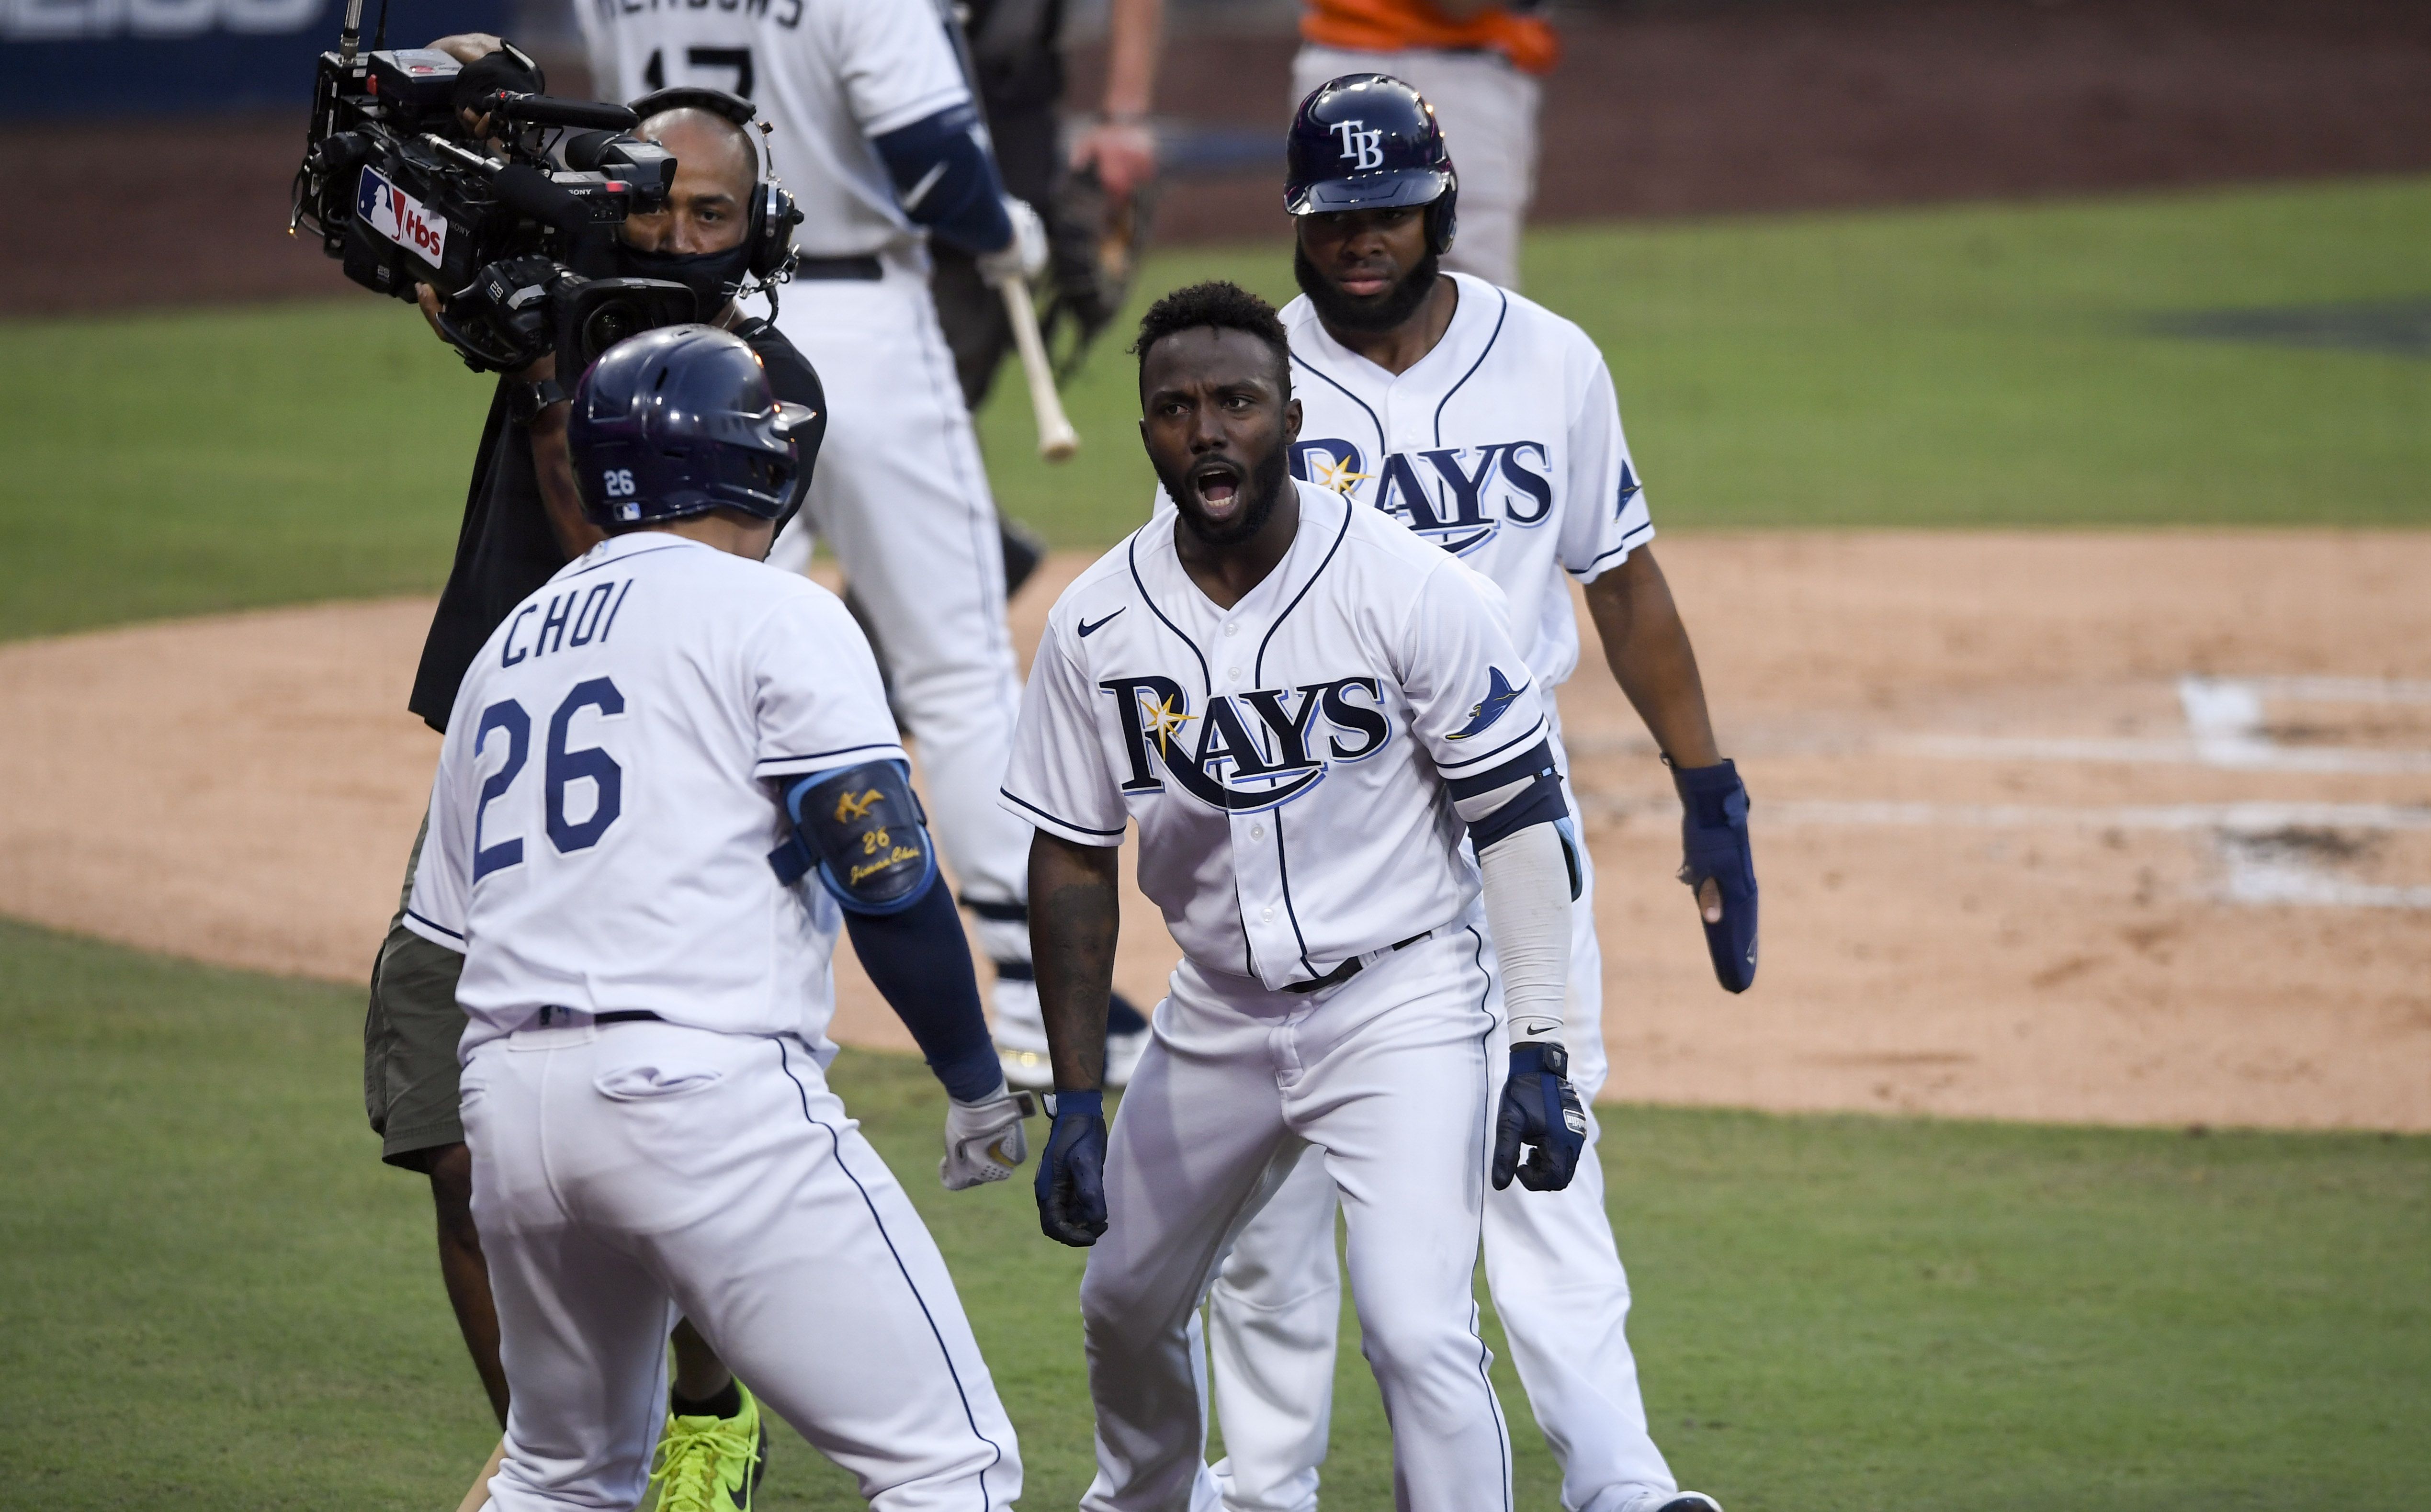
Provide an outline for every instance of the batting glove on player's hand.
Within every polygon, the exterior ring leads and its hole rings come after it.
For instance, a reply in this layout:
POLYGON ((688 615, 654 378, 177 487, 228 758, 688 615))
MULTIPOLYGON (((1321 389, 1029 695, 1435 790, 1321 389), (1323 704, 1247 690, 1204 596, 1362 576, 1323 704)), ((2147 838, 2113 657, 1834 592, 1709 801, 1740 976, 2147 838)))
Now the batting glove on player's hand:
POLYGON ((1049 257, 1048 232, 1039 213, 1024 200, 1008 195, 1003 202, 1014 231, 1006 246, 975 259, 978 271, 987 283, 997 284, 1015 276, 1034 281, 1047 268, 1049 257))
POLYGON ((1108 1220, 1102 1176, 1107 1138, 1100 1091, 1056 1093, 1054 1119, 1034 1183, 1042 1230, 1048 1237, 1072 1247, 1088 1247, 1106 1231, 1108 1220))
POLYGON ((959 1190, 1009 1178, 1029 1154, 1023 1120, 1029 1110, 1028 1097, 1014 1094, 1001 1081, 993 1095, 970 1103, 949 1098, 945 1137, 946 1154, 940 1165, 940 1178, 947 1190, 959 1190))
POLYGON ((1523 1187, 1538 1191, 1560 1191, 1570 1183, 1585 1143, 1586 1117, 1575 1092, 1567 1080, 1567 1052, 1559 1043, 1534 1041, 1512 1047, 1509 1074, 1501 1097, 1491 1175, 1496 1190, 1507 1188, 1516 1174, 1523 1187), (1523 1166, 1520 1158, 1523 1144, 1532 1151, 1523 1166))
POLYGON ((1702 884, 1710 879, 1717 888, 1721 917, 1702 922, 1711 960, 1719 983, 1732 993, 1744 992, 1754 981, 1757 958, 1758 894, 1748 828, 1749 798, 1731 760, 1712 766, 1673 769, 1674 783, 1684 805, 1684 863, 1678 877, 1702 899, 1702 884))

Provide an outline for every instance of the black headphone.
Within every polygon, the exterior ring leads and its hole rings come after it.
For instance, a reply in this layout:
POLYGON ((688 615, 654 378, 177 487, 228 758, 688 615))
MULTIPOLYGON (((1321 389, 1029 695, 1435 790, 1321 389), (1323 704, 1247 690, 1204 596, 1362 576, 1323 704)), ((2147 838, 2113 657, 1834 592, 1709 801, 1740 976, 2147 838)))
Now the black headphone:
POLYGON ((658 90, 631 101, 629 106, 642 120, 674 109, 700 109, 734 123, 752 143, 759 172, 751 200, 746 236, 752 249, 746 269, 758 283, 768 289, 789 279, 800 257, 792 241, 793 228, 806 219, 790 192, 779 181, 763 134, 755 130, 757 109, 750 101, 728 92, 699 86, 678 86, 658 90))

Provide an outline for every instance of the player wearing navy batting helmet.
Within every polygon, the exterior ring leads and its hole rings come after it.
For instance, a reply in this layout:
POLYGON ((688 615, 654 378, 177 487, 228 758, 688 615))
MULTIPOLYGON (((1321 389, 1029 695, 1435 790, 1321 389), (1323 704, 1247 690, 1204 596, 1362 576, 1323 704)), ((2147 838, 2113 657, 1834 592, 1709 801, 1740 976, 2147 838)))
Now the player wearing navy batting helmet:
MULTIPOLYGON (((1546 698, 1576 668, 1581 649, 1569 581, 1582 583, 1607 664, 1658 741, 1684 801, 1684 880, 1695 887, 1709 956, 1722 987, 1743 991, 1754 979, 1757 909, 1744 785, 1717 746, 1689 636, 1651 548, 1654 529, 1602 355, 1576 326, 1496 283, 1442 269, 1454 187, 1432 112, 1405 82, 1359 73, 1316 89, 1296 117, 1284 201, 1296 224, 1295 272, 1303 294, 1283 311, 1303 422, 1293 447, 1293 471, 1476 569, 1501 590, 1530 680, 1546 698)), ((1711 1498, 1681 1488, 1650 1433, 1625 1328, 1631 1291, 1611 1234, 1592 1125, 1577 1180, 1558 1194, 1489 1193, 1483 1228, 1487 1276, 1523 1385, 1565 1473, 1564 1504, 1586 1512, 1715 1512, 1711 1498)), ((1298 1507, 1314 1502, 1325 1440, 1340 1282, 1333 1250, 1334 1195, 1323 1173, 1302 1165, 1240 1235, 1212 1293, 1207 1341, 1226 1444, 1225 1505, 1233 1512, 1298 1507)), ((1602 964, 1593 920, 1594 865, 1581 849, 1581 895, 1568 918, 1568 1016, 1572 1080, 1589 1101, 1603 1084, 1602 964)), ((1556 711, 1551 749, 1568 774, 1556 711)), ((1575 826, 1578 807, 1564 776, 1564 812, 1575 826)))
MULTIPOLYGON (((487 1504, 503 1512, 639 1503, 668 1407, 667 1334, 678 1309, 772 1408, 858 1478, 863 1494, 908 1505, 1010 1506, 1021 1490, 1017 1446, 941 1257, 907 1197, 827 1084, 832 953, 842 932, 918 1042, 950 1100, 941 1178, 949 1188, 1005 1179, 1027 1155, 1020 1117, 989 1041, 973 967, 866 641, 832 594, 761 560, 799 499, 813 416, 775 397, 757 354, 732 333, 685 325, 612 346, 579 380, 566 437, 583 509, 607 535, 510 613, 472 661, 449 720, 405 921, 420 939, 461 956, 461 1113, 511 1403, 487 1504)), ((749 1508, 762 1457, 749 1436, 670 1435, 660 1455, 660 1505, 749 1508), (669 1461, 697 1450, 699 1473, 675 1476, 669 1461)))

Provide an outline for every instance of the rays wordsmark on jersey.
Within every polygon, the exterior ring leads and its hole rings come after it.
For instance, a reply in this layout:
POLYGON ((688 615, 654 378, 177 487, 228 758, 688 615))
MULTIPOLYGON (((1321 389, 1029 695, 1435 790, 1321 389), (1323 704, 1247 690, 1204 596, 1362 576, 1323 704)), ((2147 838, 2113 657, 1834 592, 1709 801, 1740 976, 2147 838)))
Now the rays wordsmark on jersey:
POLYGON ((1103 680, 1097 686, 1115 700, 1128 761, 1125 794, 1162 792, 1168 776, 1182 791, 1212 807, 1233 814, 1268 809, 1292 801, 1320 782, 1333 763, 1361 761, 1387 745, 1392 728, 1382 709, 1382 683, 1374 677, 1355 677, 1215 697, 1199 714, 1188 711, 1186 696, 1178 681, 1159 675, 1103 680), (1199 741, 1194 750, 1180 738, 1184 723, 1199 720, 1199 741))
POLYGON ((1372 473, 1361 470, 1366 461, 1357 446, 1345 439, 1326 438, 1294 443, 1290 452, 1293 476, 1365 501, 1401 519, 1412 530, 1455 555, 1468 555, 1508 525, 1529 529, 1552 518, 1554 498, 1550 450, 1542 442, 1523 440, 1386 454, 1372 473), (1362 494, 1363 481, 1375 485, 1362 494))
POLYGON ((1490 667, 1487 695, 1470 709, 1467 723, 1461 729, 1447 735, 1449 740, 1464 740, 1479 734, 1499 720, 1512 702, 1527 690, 1528 684, 1524 682, 1515 688, 1500 667, 1490 667))

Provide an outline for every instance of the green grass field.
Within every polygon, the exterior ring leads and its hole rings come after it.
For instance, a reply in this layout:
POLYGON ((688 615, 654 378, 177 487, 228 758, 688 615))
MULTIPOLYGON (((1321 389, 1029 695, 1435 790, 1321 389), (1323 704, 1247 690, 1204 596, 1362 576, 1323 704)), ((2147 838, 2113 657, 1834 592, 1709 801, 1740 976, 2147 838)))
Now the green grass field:
MULTIPOLYGON (((1737 1512, 2087 1507, 2207 1511, 2417 1508, 2431 1462, 2431 1139, 2104 1131, 1612 1107, 1602 1146, 1638 1303, 1632 1329, 1658 1436, 1683 1476, 1737 1512)), ((359 992, 210 969, 0 924, 0 1028, 12 1083, 0 1113, 0 1504, 67 1511, 163 1505, 190 1512, 451 1507, 495 1436, 438 1285, 424 1184, 379 1164, 357 1100, 359 992)), ((1090 1468, 1075 1293, 1081 1257, 1037 1236, 1026 1183, 947 1195, 932 1180, 940 1098, 916 1062, 847 1051, 834 1080, 930 1219, 1022 1436, 1032 1507, 1070 1506, 1090 1468)), ((1348 1512, 1391 1504, 1381 1410, 1347 1332, 1326 1506, 1348 1512)), ((777 1508, 855 1504, 837 1473, 786 1434, 763 1504, 777 1508)), ((1551 1467, 1505 1366, 1526 1508, 1555 1506, 1551 1467)))
MULTIPOLYGON (((1584 325, 1607 350, 1658 521, 1667 527, 2052 524, 2431 524, 2431 361, 2154 335, 2150 318, 2179 311, 2431 296, 2431 179, 2414 178, 2029 207, 1981 207, 1544 232, 1529 248, 1530 292, 1584 325)), ((438 587, 446 570, 489 383, 467 374, 404 307, 365 295, 334 303, 112 319, 0 323, 0 413, 8 414, 12 485, 0 497, 0 637, 61 631, 138 618, 438 587)), ((1001 384, 981 423, 1001 503, 1064 546, 1109 544, 1142 517, 1150 479, 1138 448, 1125 322, 1110 333, 1066 396, 1085 446, 1068 468, 1039 464, 1018 375, 1001 384)), ((1233 277, 1278 299, 1291 294, 1286 250, 1262 245, 1159 254, 1139 279, 1140 299, 1202 276, 1233 277)))
MULTIPOLYGON (((1626 1108, 1603 1109, 1615 1218, 1640 1301, 1633 1326, 1657 1434, 1685 1478, 1741 1512, 1885 1508, 2372 1509, 2419 1506, 2431 1477, 2431 1139, 2111 1131, 1626 1108)), ((1530 246, 1531 293, 1584 324, 1611 356, 1640 465, 1665 527, 2431 523, 2431 361, 2160 336, 2150 322, 2174 312, 2431 297, 2431 178, 2031 207, 1973 208, 1546 232, 1530 246)), ((357 1101, 359 992, 207 969, 0 923, 0 1035, 12 1083, 0 1115, 0 1506, 447 1508, 495 1437, 438 1285, 425 1188, 377 1162, 357 1101)), ((463 372, 407 310, 365 296, 329 304, 0 326, 0 400, 13 469, 0 510, 0 639, 245 607, 435 589, 445 574, 489 384, 463 372)), ((1075 1293, 1080 1257, 1038 1237, 1025 1183, 952 1196, 932 1182, 939 1098, 916 1063, 849 1051, 835 1079, 936 1229, 1023 1437, 1033 1507, 1070 1505, 1090 1470, 1075 1293)), ((1038 464, 1020 382, 1010 375, 981 422, 1000 499, 1065 546, 1105 544, 1137 522, 1149 488, 1119 328, 1066 395, 1086 445, 1068 469, 1038 464)), ((1390 1505, 1383 1418, 1347 1327, 1327 1507, 1390 1505)), ((1285 251, 1261 246, 1159 254, 1140 296, 1211 275, 1289 294, 1285 251)), ((764 1505, 851 1505, 844 1482, 788 1435, 764 1505)), ((1525 1507, 1555 1505, 1554 1471, 1504 1364, 1525 1507)))

